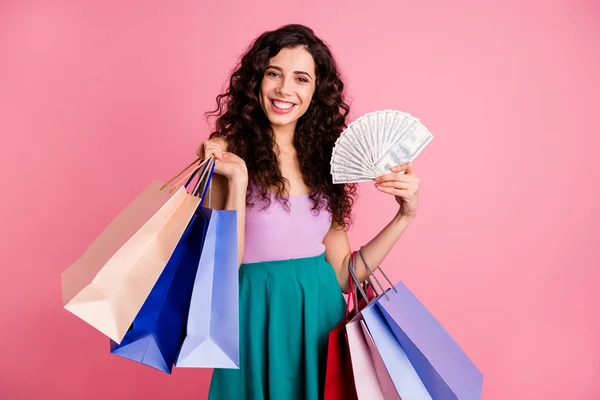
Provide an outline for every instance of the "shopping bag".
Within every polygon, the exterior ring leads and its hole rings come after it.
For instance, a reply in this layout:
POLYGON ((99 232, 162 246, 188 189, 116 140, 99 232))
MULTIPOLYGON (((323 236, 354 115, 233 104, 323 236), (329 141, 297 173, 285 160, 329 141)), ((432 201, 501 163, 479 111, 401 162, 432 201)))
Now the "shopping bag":
POLYGON ((384 400, 385 398, 380 387, 374 364, 361 327, 362 319, 355 319, 346 325, 347 338, 356 391, 358 399, 384 400))
MULTIPOLYGON (((113 220, 87 249, 61 276, 63 307, 77 316, 119 344, 166 265, 199 203, 199 198, 188 194, 183 186, 175 190, 167 190, 163 184, 154 180, 113 220)), ((176 178, 196 163, 196 161, 187 167, 176 178)))
POLYGON ((176 367, 222 368, 239 369, 239 300, 237 210, 213 210, 209 208, 201 207, 198 217, 207 222, 207 229, 192 292, 185 336, 175 363, 176 367))
MULTIPOLYGON (((194 279, 197 270, 205 232, 207 221, 196 214, 192 218, 165 268, 120 344, 111 340, 111 353, 138 362, 170 374, 181 342, 187 318, 194 279)), ((201 184, 200 179, 196 186, 203 186, 204 190, 201 197, 201 205, 212 177, 212 173, 207 175, 207 180, 201 184)), ((214 163, 203 166, 214 170, 214 163)))
POLYGON ((362 331, 366 341, 378 381, 381 392, 384 399, 401 399, 395 388, 394 384, 389 373, 386 368, 382 358, 378 351, 370 334, 363 320, 361 320, 360 323, 362 331))
MULTIPOLYGON (((379 285, 384 293, 364 308, 361 313, 375 345, 402 399, 423 398, 473 400, 481 398, 483 379, 482 374, 436 319, 431 315, 423 305, 402 282, 393 286, 386 276, 391 288, 386 291, 379 285), (431 397, 426 397, 422 390, 424 386, 431 397), (418 375, 420 382, 415 379, 414 373, 418 375)), ((368 266, 363 256, 363 262, 368 266)))
MULTIPOLYGON (((380 400, 401 400, 375 346, 362 317, 362 312, 358 312, 346 326, 348 345, 350 353, 356 391, 358 399, 380 400)), ((355 305, 354 309, 358 309, 356 301, 359 297, 358 293, 361 286, 356 275, 355 252, 350 257, 349 271, 353 284, 353 294, 351 298, 355 305)), ((373 288, 371 280, 367 278, 366 285, 359 291, 366 304, 372 300, 377 293, 373 288)))
MULTIPOLYGON (((354 317, 359 310, 366 305, 364 299, 355 303, 356 296, 355 285, 353 280, 349 277, 349 285, 350 289, 348 297, 346 312, 344 319, 329 333, 324 391, 324 400, 347 400, 358 399, 354 377, 353 369, 353 365, 350 353, 346 326, 354 317)), ((371 298, 375 296, 370 288, 366 288, 371 298)), ((352 265, 352 257, 351 255, 348 268, 350 269, 352 265)))
POLYGON ((326 371, 324 390, 324 400, 357 400, 357 396, 346 334, 345 326, 353 316, 349 309, 350 301, 348 301, 345 318, 329 333, 328 339, 326 371))
POLYGON ((430 400, 432 398, 417 372, 400 344, 396 339, 381 312, 379 308, 375 306, 386 296, 382 294, 362 310, 362 315, 367 329, 393 383, 397 393, 403 400, 430 400))
MULTIPOLYGON (((375 392, 385 399, 420 400, 427 400, 432 398, 401 346, 395 338, 390 328, 376 305, 388 296, 368 265, 360 249, 359 253, 366 267, 379 285, 383 293, 369 301, 356 317, 362 324, 365 339, 372 355, 371 359, 373 361, 372 367, 377 378, 379 388, 379 392, 375 392)), ((352 268, 351 277, 357 282, 358 280, 352 268)), ((372 381, 368 389, 372 391, 376 389, 372 381)), ((357 391, 361 384, 366 383, 361 380, 357 384, 357 391)), ((364 398, 371 398, 366 394, 364 398)), ((385 278, 389 280, 384 273, 385 278)))
POLYGON ((405 351, 428 390, 434 399, 449 399, 472 400, 481 399, 483 380, 483 375, 443 327, 403 283, 399 282, 393 289, 388 291, 389 299, 381 299, 377 305, 378 310, 391 328, 394 336, 405 351))

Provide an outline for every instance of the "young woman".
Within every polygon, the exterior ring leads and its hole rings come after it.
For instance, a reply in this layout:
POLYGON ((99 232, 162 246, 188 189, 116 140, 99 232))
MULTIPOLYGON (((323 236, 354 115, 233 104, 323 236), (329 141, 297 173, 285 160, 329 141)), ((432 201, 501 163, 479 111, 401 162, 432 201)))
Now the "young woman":
MULTIPOLYGON (((333 185, 330 173, 330 157, 336 140, 345 127, 349 108, 343 98, 344 86, 329 47, 309 29, 301 25, 288 25, 257 37, 230 78, 228 90, 217 97, 216 129, 197 151, 200 156, 216 158, 211 204, 212 208, 237 210, 239 226, 240 298, 240 370, 218 369, 213 372, 209 399, 317 399, 322 397, 324 382, 328 334, 344 316, 345 302, 341 292, 348 292, 348 265, 351 249, 347 236, 356 189, 355 184, 333 185)), ((363 248, 365 260, 373 269, 381 263, 417 214, 419 182, 410 164, 395 166, 392 173, 378 178, 375 183, 379 191, 394 196, 400 207, 386 227, 363 248)), ((361 281, 369 276, 368 270, 358 256, 356 270, 361 281)))

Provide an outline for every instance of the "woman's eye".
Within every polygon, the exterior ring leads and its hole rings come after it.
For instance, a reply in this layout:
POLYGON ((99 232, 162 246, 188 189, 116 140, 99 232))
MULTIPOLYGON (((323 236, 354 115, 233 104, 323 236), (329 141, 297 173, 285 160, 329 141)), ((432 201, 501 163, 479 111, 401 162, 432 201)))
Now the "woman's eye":
POLYGON ((270 71, 268 73, 267 71, 267 76, 276 77, 278 76, 278 74, 274 72, 270 71))
POLYGON ((306 83, 309 81, 305 78, 298 78, 301 82, 306 83))

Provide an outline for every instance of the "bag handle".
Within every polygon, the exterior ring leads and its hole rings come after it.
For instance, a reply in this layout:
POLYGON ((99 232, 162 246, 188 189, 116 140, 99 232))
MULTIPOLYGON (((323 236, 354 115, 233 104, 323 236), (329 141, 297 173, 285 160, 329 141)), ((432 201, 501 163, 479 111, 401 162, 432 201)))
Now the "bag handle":
MULTIPOLYGON (((209 158, 210 159, 205 159, 200 162, 196 167, 177 182, 173 185, 169 191, 169 193, 170 193, 182 184, 185 180, 194 175, 195 175, 200 168, 204 167, 206 163, 211 159, 209 158)), ((204 173, 203 173, 199 179, 203 179, 204 173)), ((204 168, 203 171, 207 171, 204 168)), ((166 186, 164 184, 163 188, 166 186)))
POLYGON ((196 171, 207 161, 200 158, 198 158, 188 165, 182 170, 177 174, 170 179, 162 186, 160 190, 164 190, 168 185, 183 174, 195 164, 200 161, 200 163, 188 174, 181 180, 177 183, 174 186, 171 190, 171 191, 180 184, 187 178, 192 175, 196 171))
POLYGON ((196 175, 199 174, 198 179, 191 194, 197 197, 200 192, 201 187, 202 189, 201 203, 203 202, 207 189, 209 193, 209 206, 210 206, 212 174, 213 174, 216 161, 213 156, 206 159, 198 158, 188 165, 180 172, 164 184, 159 190, 164 190, 168 185, 187 171, 198 162, 199 162, 192 170, 185 175, 170 188, 169 193, 173 192, 178 187, 187 179, 187 183, 183 186, 187 188, 196 175))
POLYGON ((379 296, 379 293, 378 293, 369 277, 365 281, 361 286, 358 278, 356 274, 356 251, 351 253, 350 259, 349 272, 349 277, 353 283, 354 307, 358 312, 359 306, 359 300, 358 296, 357 289, 360 291, 361 295, 365 301, 365 304, 368 305, 374 298, 379 296))
MULTIPOLYGON (((350 305, 353 304, 354 306, 354 299, 356 295, 355 292, 354 282, 351 275, 349 273, 349 284, 348 299, 346 307, 346 314, 345 312, 346 317, 348 317, 350 313, 350 305)), ((351 259, 349 259, 349 260, 348 268, 350 272, 351 266, 351 259)))
POLYGON ((202 194, 200 198, 200 204, 202 204, 204 200, 206 194, 208 189, 208 206, 210 209, 212 183, 212 179, 214 172, 216 161, 214 158, 211 158, 209 162, 203 170, 202 174, 197 183, 193 193, 196 197, 200 191, 200 182, 204 182, 202 188, 202 194))
POLYGON ((200 186, 206 177, 206 171, 209 166, 210 160, 209 162, 203 164, 201 171, 200 169, 196 169, 189 178, 185 185, 183 186, 187 187, 197 174, 198 178, 191 191, 191 194, 195 196, 199 193, 198 192, 200 186))
MULTIPOLYGON (((378 294, 373 286, 373 284, 370 279, 371 275, 374 278, 383 294, 385 295, 387 300, 390 300, 386 290, 383 287, 364 257, 363 251, 363 247, 361 247, 358 252, 363 262, 370 274, 368 278, 366 279, 364 290, 361 288, 360 283, 356 274, 356 261, 355 263, 356 252, 353 253, 351 257, 353 261, 352 260, 350 271, 351 278, 354 282, 354 286, 359 288, 361 295, 365 300, 368 305, 370 302, 369 296, 365 293, 369 287, 366 284, 367 282, 376 295, 378 296, 378 294)), ((387 281, 392 289, 397 293, 397 290, 385 273, 381 267, 377 268, 379 269, 384 277, 387 281)), ((358 294, 356 293, 355 305, 359 304, 358 303, 358 294)))
POLYGON ((351 312, 356 313, 358 312, 358 305, 357 286, 361 286, 355 282, 358 280, 353 279, 353 271, 355 270, 355 266, 353 257, 354 253, 352 252, 348 262, 349 280, 349 285, 348 300, 346 310, 346 318, 351 312), (354 307, 350 310, 351 305, 354 307))
MULTIPOLYGON (((361 246, 359 250, 359 254, 361 258, 361 259, 368 270, 371 276, 374 278, 378 285, 380 289, 384 294, 389 301, 389 295, 388 297, 387 292, 383 287, 372 270, 364 257, 363 251, 363 247, 361 246)), ((380 266, 378 269, 387 281, 392 289, 396 292, 397 292, 397 290, 391 281, 380 266)))
MULTIPOLYGON (((367 305, 373 300, 369 298, 368 292, 371 290, 377 298, 379 295, 370 277, 374 278, 381 291, 389 301, 389 296, 372 269, 371 269, 364 256, 362 245, 358 251, 351 252, 348 263, 349 279, 349 297, 346 309, 346 316, 348 316, 350 312, 350 307, 351 303, 355 312, 358 312, 358 305, 359 301, 358 294, 359 290, 361 296, 365 301, 367 305), (362 286, 356 274, 356 254, 358 253, 365 266, 369 272, 369 275, 366 279, 362 286)), ((381 267, 377 268, 382 274, 389 284, 391 289, 397 292, 397 290, 381 267)))
POLYGON ((359 301, 358 292, 360 291, 361 296, 365 301, 368 306, 369 302, 370 302, 369 297, 366 293, 368 291, 368 287, 366 287, 366 283, 361 286, 356 274, 356 252, 352 252, 350 256, 349 274, 350 278, 353 283, 353 293, 354 309, 358 311, 359 305, 358 306, 359 301))
MULTIPOLYGON (((187 188, 193 179, 198 175, 198 178, 192 189, 190 194, 197 197, 201 190, 204 194, 203 188, 207 187, 206 186, 207 180, 211 177, 209 172, 207 176, 207 170, 210 171, 211 166, 211 162, 209 159, 208 163, 204 164, 201 171, 199 169, 193 172, 184 186, 187 188)), ((204 198, 202 196, 201 201, 202 202, 204 198)))
MULTIPOLYGON (((192 173, 188 180, 185 184, 184 187, 188 188, 189 185, 196 176, 197 176, 199 169, 195 169, 192 173)), ((198 179, 195 185, 194 186, 194 191, 198 185, 200 181, 200 175, 198 175, 198 179)), ((202 164, 202 161, 201 162, 202 164)))

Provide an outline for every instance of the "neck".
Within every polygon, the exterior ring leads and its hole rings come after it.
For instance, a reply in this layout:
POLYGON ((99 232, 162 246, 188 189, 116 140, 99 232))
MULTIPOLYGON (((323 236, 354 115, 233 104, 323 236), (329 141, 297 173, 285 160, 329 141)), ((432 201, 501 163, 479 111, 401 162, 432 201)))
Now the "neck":
POLYGON ((277 147, 282 150, 288 149, 293 146, 293 141, 295 132, 296 124, 290 124, 283 126, 272 126, 272 130, 277 147))

